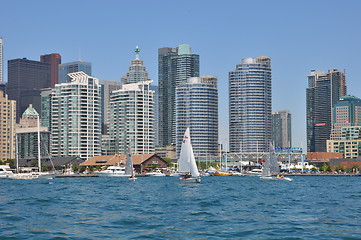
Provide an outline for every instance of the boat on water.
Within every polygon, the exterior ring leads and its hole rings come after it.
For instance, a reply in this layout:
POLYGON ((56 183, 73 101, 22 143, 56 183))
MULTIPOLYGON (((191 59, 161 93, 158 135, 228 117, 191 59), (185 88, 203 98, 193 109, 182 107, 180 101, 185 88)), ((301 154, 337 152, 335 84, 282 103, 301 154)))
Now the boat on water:
POLYGON ((200 183, 201 179, 200 174, 197 167, 194 155, 192 146, 191 144, 190 131, 189 127, 188 127, 185 132, 182 143, 180 154, 180 156, 178 160, 178 164, 179 168, 178 171, 181 175, 180 180, 180 182, 185 183, 200 183))
POLYGON ((246 175, 249 176, 261 176, 263 171, 262 169, 256 168, 254 169, 253 169, 250 171, 246 172, 246 175))
POLYGON ((162 177, 167 176, 159 170, 155 170, 157 171, 148 172, 145 174, 146 176, 155 177, 162 177))
POLYGON ((216 176, 231 176, 234 174, 230 172, 220 171, 218 171, 214 173, 211 175, 216 176))
POLYGON ((282 180, 291 181, 294 179, 286 177, 278 175, 279 174, 280 170, 278 163, 275 157, 274 149, 272 145, 270 145, 269 155, 269 159, 265 160, 263 170, 260 179, 269 180, 282 180), (275 176, 273 175, 277 175, 278 176, 275 176))
POLYGON ((128 151, 126 160, 125 171, 125 176, 126 176, 130 177, 128 179, 132 181, 135 181, 137 178, 135 176, 134 168, 133 163, 131 151, 130 147, 128 147, 128 151))
POLYGON ((13 174, 13 173, 8 165, 0 165, 0 178, 8 178, 9 175, 13 174))
POLYGON ((96 174, 102 177, 129 177, 129 175, 126 175, 125 171, 125 167, 123 166, 110 166, 105 170, 96 172, 96 174))

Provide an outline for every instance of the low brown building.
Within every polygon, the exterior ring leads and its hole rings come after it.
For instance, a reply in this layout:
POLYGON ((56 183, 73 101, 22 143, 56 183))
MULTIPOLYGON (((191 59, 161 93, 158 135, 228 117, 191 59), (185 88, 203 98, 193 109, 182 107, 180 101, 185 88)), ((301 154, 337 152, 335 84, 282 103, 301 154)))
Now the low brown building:
POLYGON ((345 158, 342 158, 338 159, 331 159, 330 161, 330 165, 332 169, 335 169, 337 167, 342 167, 346 170, 350 170, 354 168, 356 168, 361 169, 361 158, 353 159, 345 158))
MULTIPOLYGON (((136 155, 132 155, 133 164, 136 172, 141 173, 145 172, 147 169, 154 168, 166 168, 167 166, 167 162, 161 158, 156 154, 138 154, 136 155)), ((125 165, 126 161, 126 155, 121 155, 118 154, 114 155, 108 155, 96 156, 82 163, 80 166, 108 166, 121 165, 119 166, 125 165)))

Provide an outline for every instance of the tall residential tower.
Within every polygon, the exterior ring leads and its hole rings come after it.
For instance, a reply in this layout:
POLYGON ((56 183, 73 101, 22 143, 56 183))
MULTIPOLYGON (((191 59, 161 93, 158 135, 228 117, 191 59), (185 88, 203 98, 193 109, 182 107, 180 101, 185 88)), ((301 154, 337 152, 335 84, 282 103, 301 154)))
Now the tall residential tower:
POLYGON ((282 111, 272 112, 272 139, 275 147, 282 148, 288 148, 292 147, 291 126, 291 114, 289 111, 286 110, 282 111))
POLYGON ((158 68, 159 100, 159 141, 161 146, 165 146, 175 143, 176 138, 175 133, 175 90, 178 85, 186 82, 189 77, 199 77, 199 55, 191 53, 191 47, 187 44, 181 44, 176 48, 162 48, 158 49, 158 68))
POLYGON ((272 92, 271 69, 271 59, 268 57, 263 57, 248 58, 242 59, 242 63, 236 66, 235 70, 229 72, 229 120, 230 152, 245 152, 268 151, 270 142, 272 137, 272 92))

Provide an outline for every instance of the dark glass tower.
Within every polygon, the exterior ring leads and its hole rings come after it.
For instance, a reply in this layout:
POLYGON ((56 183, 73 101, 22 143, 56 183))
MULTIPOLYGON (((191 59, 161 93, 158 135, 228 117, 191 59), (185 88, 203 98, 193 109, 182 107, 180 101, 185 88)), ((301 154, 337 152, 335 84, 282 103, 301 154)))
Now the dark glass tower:
POLYGON ((307 121, 307 152, 326 152, 326 140, 330 139, 332 123, 331 118, 332 109, 333 107, 341 97, 346 95, 345 74, 336 69, 332 69, 325 73, 321 71, 312 71, 310 75, 308 75, 308 88, 306 89, 307 121))
POLYGON ((179 84, 186 83, 187 79, 191 77, 199 77, 199 55, 191 53, 191 47, 187 44, 181 44, 176 48, 162 48, 158 49, 158 73, 159 95, 159 133, 159 146, 166 146, 171 144, 175 144, 175 92, 176 88, 179 84))
POLYGON ((16 59, 8 61, 8 81, 7 88, 9 99, 16 100, 16 108, 17 122, 19 119, 23 112, 28 108, 29 104, 33 105, 37 112, 41 113, 41 99, 40 95, 41 89, 50 87, 51 83, 51 68, 49 63, 45 63, 31 60, 24 58, 22 59, 16 59))
POLYGON ((61 55, 57 53, 51 53, 53 54, 41 55, 40 57, 40 61, 42 62, 49 63, 51 68, 51 87, 54 87, 59 81, 58 82, 59 74, 59 64, 61 64, 61 55))

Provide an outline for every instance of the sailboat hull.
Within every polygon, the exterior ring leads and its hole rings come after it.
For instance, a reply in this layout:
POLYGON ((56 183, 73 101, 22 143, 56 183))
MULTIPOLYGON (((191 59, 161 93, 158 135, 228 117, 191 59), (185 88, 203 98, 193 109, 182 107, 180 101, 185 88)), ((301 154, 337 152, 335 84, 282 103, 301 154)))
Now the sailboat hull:
POLYGON ((180 180, 181 183, 201 183, 201 178, 199 177, 191 177, 187 178, 181 177, 180 180))

